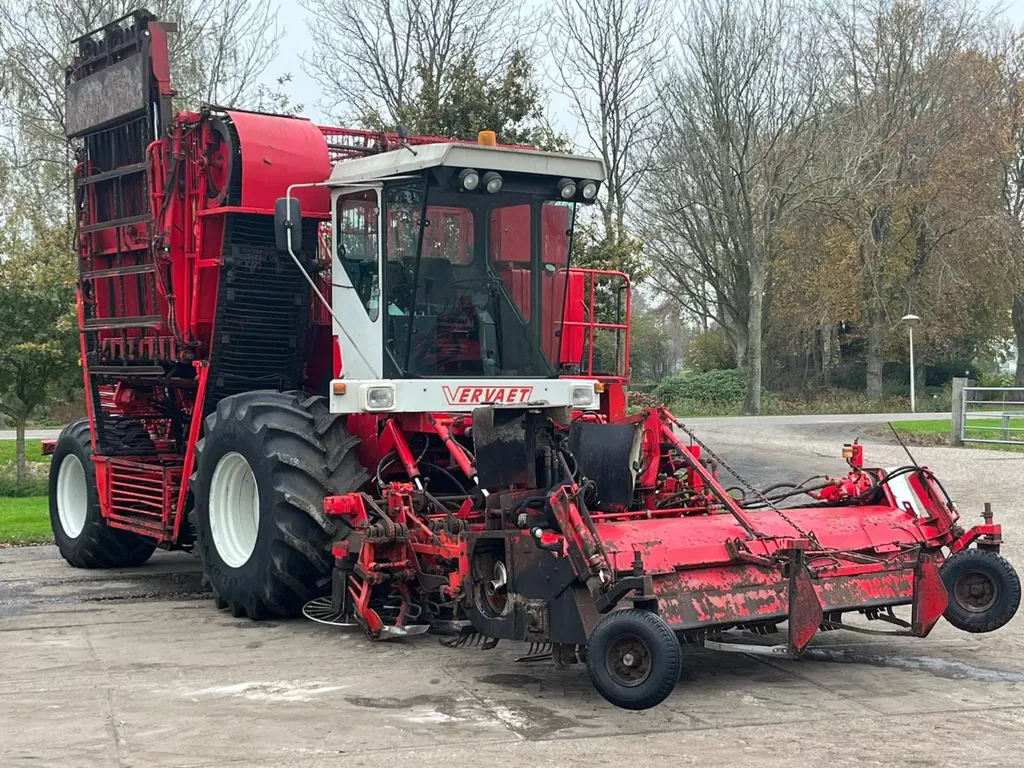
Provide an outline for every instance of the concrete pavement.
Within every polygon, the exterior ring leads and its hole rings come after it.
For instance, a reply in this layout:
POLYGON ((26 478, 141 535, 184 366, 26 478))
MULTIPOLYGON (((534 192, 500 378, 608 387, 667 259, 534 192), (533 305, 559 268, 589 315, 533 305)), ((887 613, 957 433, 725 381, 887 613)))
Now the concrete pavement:
MULTIPOLYGON (((55 439, 60 436, 61 428, 53 429, 36 429, 26 430, 26 439, 55 439)), ((16 439, 16 434, 15 430, 9 429, 2 429, 0 432, 0 440, 12 440, 16 439)))
MULTIPOLYGON (((432 636, 374 645, 355 633, 300 621, 252 623, 215 610, 204 592, 196 559, 184 553, 159 553, 143 568, 110 572, 73 570, 50 547, 0 551, 0 766, 389 766, 399 763, 472 768, 485 764, 579 765, 844 767, 879 766, 1019 766, 1024 724, 1024 618, 989 636, 961 634, 943 621, 927 639, 869 637, 839 632, 818 635, 807 660, 790 661, 686 649, 683 676, 673 695, 661 706, 640 714, 614 709, 592 691, 584 669, 514 662, 526 647, 503 643, 492 651, 445 649, 432 636)), ((730 419, 728 424, 702 424, 698 434, 755 485, 842 470, 841 444, 857 436, 858 425, 777 425, 730 419)), ((977 518, 984 500, 993 501, 1006 538, 1005 554, 1024 566, 1024 454, 921 447, 915 457, 932 466, 960 504, 967 523, 977 518)), ((868 462, 885 466, 906 463, 900 447, 874 441, 867 446, 868 462)))
MULTIPOLYGON (((950 412, 942 413, 896 414, 846 414, 800 415, 744 417, 705 417, 684 419, 685 423, 697 426, 722 425, 740 420, 756 425, 795 426, 810 424, 883 424, 887 421, 928 420, 950 418, 950 412)), ((55 428, 26 430, 27 439, 56 439, 62 430, 55 428)), ((15 431, 8 429, 0 429, 0 440, 15 440, 15 431)))

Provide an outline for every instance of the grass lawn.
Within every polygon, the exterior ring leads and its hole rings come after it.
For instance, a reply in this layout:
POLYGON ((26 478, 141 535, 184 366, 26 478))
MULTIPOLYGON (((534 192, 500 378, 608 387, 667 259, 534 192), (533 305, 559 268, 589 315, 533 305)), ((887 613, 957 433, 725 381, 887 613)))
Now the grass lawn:
MULTIPOLYGON (((52 542, 52 533, 49 520, 48 498, 44 496, 18 497, 0 496, 0 544, 23 544, 52 542)), ((13 477, 13 464, 16 459, 15 440, 0 440, 0 465, 9 465, 4 471, 13 477)), ((39 440, 26 440, 25 446, 27 462, 48 462, 50 457, 41 455, 41 444, 39 440)))
MULTIPOLYGON (((936 419, 917 421, 897 421, 892 423, 901 436, 909 437, 914 442, 913 437, 922 438, 921 442, 935 445, 944 444, 943 439, 947 441, 951 433, 951 423, 949 419, 936 419)), ((972 418, 968 419, 966 437, 981 439, 1002 439, 1002 419, 972 418)), ((964 443, 965 447, 975 447, 1002 450, 1024 450, 1024 432, 1009 432, 1009 439, 1022 441, 1020 446, 999 444, 979 443, 964 443)), ((1024 418, 1011 419, 1009 426, 1016 429, 1024 429, 1024 418)), ((871 431, 877 436, 891 436, 891 430, 886 426, 871 431)))
MULTIPOLYGON (((26 460, 32 462, 48 461, 50 457, 46 457, 41 454, 41 440, 26 440, 25 444, 26 460)), ((16 459, 16 442, 13 440, 0 440, 0 464, 7 462, 14 462, 16 459)))
POLYGON ((48 499, 44 497, 36 497, 18 498, 0 497, 0 544, 16 544, 47 543, 53 541, 49 517, 48 499))

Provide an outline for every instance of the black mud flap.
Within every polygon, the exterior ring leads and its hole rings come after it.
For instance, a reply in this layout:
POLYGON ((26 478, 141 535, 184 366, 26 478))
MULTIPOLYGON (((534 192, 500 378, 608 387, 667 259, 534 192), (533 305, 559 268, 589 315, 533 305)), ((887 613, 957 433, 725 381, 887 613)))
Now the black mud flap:
POLYGON ((636 477, 636 465, 639 459, 642 432, 640 424, 606 424, 576 421, 572 424, 569 437, 569 449, 577 461, 581 474, 595 483, 598 500, 597 509, 621 508, 632 503, 636 477))

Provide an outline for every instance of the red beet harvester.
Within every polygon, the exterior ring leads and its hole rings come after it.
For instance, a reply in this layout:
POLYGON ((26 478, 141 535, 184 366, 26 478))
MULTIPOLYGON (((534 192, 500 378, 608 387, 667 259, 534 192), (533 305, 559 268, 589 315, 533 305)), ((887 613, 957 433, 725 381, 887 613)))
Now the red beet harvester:
POLYGON ((142 10, 83 37, 67 76, 67 133, 77 151, 75 182, 80 277, 78 307, 88 418, 68 426, 52 448, 50 508, 56 542, 67 562, 78 567, 137 567, 157 548, 197 551, 218 607, 252 619, 303 614, 327 623, 360 625, 371 639, 447 631, 449 645, 526 640, 560 666, 582 661, 599 693, 620 707, 643 709, 662 702, 679 678, 683 643, 719 647, 731 628, 767 633, 788 621, 784 653, 800 654, 819 629, 840 629, 848 612, 891 623, 894 633, 925 637, 941 616, 965 631, 988 632, 1008 622, 1020 602, 1020 580, 999 551, 1002 534, 990 515, 968 530, 936 477, 925 467, 868 468, 859 444, 844 447, 845 477, 729 493, 717 478, 724 463, 663 408, 626 411, 630 285, 622 273, 572 268, 569 256, 575 213, 595 201, 606 170, 600 160, 498 145, 486 131, 476 143, 324 127, 303 119, 218 108, 174 113, 168 53, 169 26, 142 10), (896 617, 892 608, 911 605, 910 622, 896 617))

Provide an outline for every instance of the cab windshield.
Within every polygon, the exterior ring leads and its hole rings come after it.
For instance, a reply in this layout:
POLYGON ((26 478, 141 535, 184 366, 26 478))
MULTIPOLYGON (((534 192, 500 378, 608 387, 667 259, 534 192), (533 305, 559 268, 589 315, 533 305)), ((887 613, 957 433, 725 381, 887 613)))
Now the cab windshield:
POLYGON ((561 328, 574 206, 528 195, 449 192, 419 182, 392 184, 384 188, 384 268, 377 307, 385 315, 385 356, 397 376, 448 377, 544 377, 557 375, 561 328))

